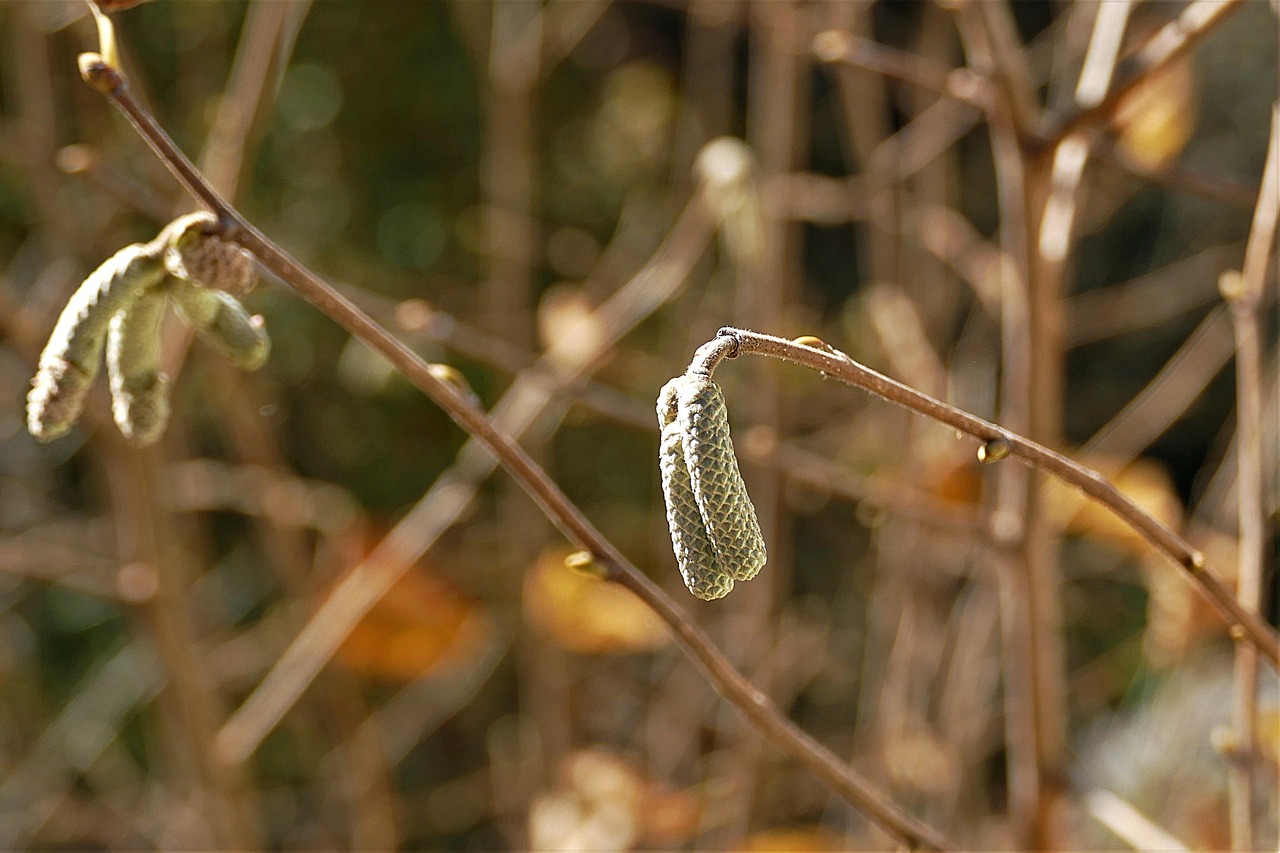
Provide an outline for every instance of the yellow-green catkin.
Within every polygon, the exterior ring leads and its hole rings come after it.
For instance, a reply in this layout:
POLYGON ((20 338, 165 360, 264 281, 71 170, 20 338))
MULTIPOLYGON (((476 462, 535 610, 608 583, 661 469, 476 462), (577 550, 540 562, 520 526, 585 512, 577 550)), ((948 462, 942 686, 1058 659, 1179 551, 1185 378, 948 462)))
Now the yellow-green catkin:
POLYGON ((135 244, 121 249, 94 271, 74 293, 61 314, 40 359, 27 402, 27 423, 29 432, 40 441, 50 441, 67 433, 82 411, 86 393, 97 373, 110 321, 117 313, 130 307, 141 293, 161 280, 165 275, 162 253, 154 244, 135 244))
POLYGON ((239 301, 228 293, 208 289, 181 279, 175 279, 167 287, 180 316, 197 332, 201 339, 221 352, 238 367, 245 370, 256 370, 266 362, 270 351, 270 341, 261 317, 250 315, 239 301))
POLYGON ((751 580, 766 563, 767 553, 757 517, 738 466, 732 443, 726 405, 719 386, 707 376, 688 373, 677 388, 677 419, 681 425, 684 452, 690 476, 692 490, 720 569, 737 580, 751 580))
POLYGON ((658 403, 658 419, 661 430, 661 438, 659 459, 661 478, 673 548, 680 572, 687 587, 693 595, 704 600, 714 600, 727 595, 734 587, 734 580, 720 569, 701 514, 694 496, 684 450, 682 426, 677 417, 676 400, 681 377, 668 383, 662 390, 658 403))
POLYGON ((202 338, 243 369, 255 370, 266 361, 271 346, 260 317, 251 316, 233 295, 251 288, 254 277, 253 258, 240 247, 222 239, 217 216, 203 211, 174 219, 152 242, 123 248, 90 275, 68 302, 43 353, 28 398, 28 431, 40 441, 49 441, 65 434, 80 414, 106 345, 114 418, 127 439, 137 444, 150 444, 161 436, 168 418, 167 378, 160 371, 160 327, 168 297, 173 298, 183 316, 202 338))
POLYGON ((129 308, 117 312, 110 322, 106 347, 106 360, 114 420, 125 438, 135 445, 142 446, 153 444, 163 433, 169 417, 168 378, 161 370, 161 348, 160 329, 168 297, 162 287, 152 287, 137 298, 129 308))

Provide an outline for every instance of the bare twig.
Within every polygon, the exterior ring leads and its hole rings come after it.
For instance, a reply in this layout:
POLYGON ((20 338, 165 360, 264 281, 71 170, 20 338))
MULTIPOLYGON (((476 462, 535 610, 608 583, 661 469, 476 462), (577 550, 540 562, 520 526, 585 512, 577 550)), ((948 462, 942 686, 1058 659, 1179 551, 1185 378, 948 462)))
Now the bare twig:
POLYGON ((243 769, 220 761, 215 749, 215 736, 225 714, 225 701, 199 658, 196 627, 187 605, 187 577, 173 522, 160 504, 157 483, 158 453, 155 447, 128 450, 105 459, 114 504, 123 508, 118 517, 123 561, 135 564, 139 580, 131 597, 137 600, 139 617, 150 637, 166 670, 171 694, 171 708, 193 760, 196 790, 202 802, 211 842, 244 851, 258 848, 258 824, 250 798, 243 769))
POLYGON ((438 377, 420 357, 258 231, 219 196, 132 95, 123 73, 93 53, 81 57, 81 71, 87 82, 119 108, 180 181, 217 215, 226 236, 251 252, 267 268, 349 332, 379 352, 467 432, 481 440, 569 539, 591 554, 604 576, 634 592, 668 625, 686 653, 700 666, 719 692, 732 703, 771 741, 805 766, 835 792, 854 805, 897 838, 914 847, 945 849, 951 845, 938 831, 909 816, 856 772, 803 732, 730 664, 689 616, 603 537, 548 477, 509 436, 498 430, 484 412, 462 391, 438 377))
POLYGON ((1052 147, 1077 130, 1109 120, 1122 99, 1155 71, 1176 59, 1205 37, 1244 4, 1244 0, 1196 0, 1183 10, 1175 20, 1167 24, 1135 51, 1121 59, 1116 68, 1116 80, 1104 96, 1091 105, 1079 105, 1042 135, 1042 143, 1052 147))
POLYGON ((763 355, 790 361, 821 372, 952 427, 986 443, 1007 446, 1007 453, 1079 490, 1100 503, 1156 549, 1181 568, 1230 627, 1233 635, 1254 645, 1266 659, 1280 666, 1280 643, 1274 630, 1255 614, 1243 609, 1233 595, 1206 569, 1206 556, 1125 495, 1103 476, 1050 449, 999 426, 941 402, 859 364, 843 354, 821 350, 784 339, 747 330, 723 328, 721 335, 698 350, 689 370, 710 374, 723 358, 745 354, 763 355))
POLYGON ((1131 804, 1108 790, 1096 788, 1085 793, 1083 797, 1084 806, 1089 815, 1135 849, 1140 850, 1157 850, 1175 853, 1188 850, 1185 844, 1169 834, 1131 804))
POLYGON ((1136 395, 1082 447, 1082 453, 1134 458, 1163 434, 1202 393, 1226 365, 1232 355, 1232 341, 1226 309, 1220 306, 1211 310, 1145 387, 1136 395))
POLYGON ((1219 297, 1216 279, 1218 273, 1233 259, 1239 257, 1240 246, 1212 247, 1126 281, 1085 291, 1070 297, 1065 304, 1066 324, 1064 335, 1067 347, 1077 347, 1158 325, 1206 306, 1219 297))
MULTIPOLYGON (((232 761, 245 760, 292 706, 359 619, 467 508, 479 484, 494 471, 497 461, 474 436, 463 445, 454 462, 373 551, 362 566, 348 574, 321 605, 275 667, 228 722, 219 738, 232 761)), ((670 237, 643 268, 595 312, 601 334, 584 348, 576 365, 561 364, 554 351, 523 370, 489 415, 497 429, 515 441, 525 435, 553 399, 556 388, 571 385, 586 372, 588 362, 597 362, 607 347, 678 290, 678 286, 705 247, 712 233, 707 216, 695 198, 677 221, 670 237)))
POLYGON ((821 32, 814 40, 813 51, 817 58, 824 62, 863 69, 897 79, 984 110, 991 105, 991 83, 984 78, 965 68, 951 69, 916 55, 880 44, 871 40, 834 30, 821 32))
MULTIPOLYGON (((981 0, 972 5, 984 33, 992 58, 991 76, 1002 97, 1001 102, 1016 135, 1021 139, 1034 125, 1036 111, 1035 84, 1027 54, 1020 40, 1013 14, 1012 0, 981 0)), ((961 15, 967 11, 962 6, 961 15)))
POLYGON ((296 28, 309 9, 311 0, 295 0, 295 2, 255 2, 250 5, 231 75, 211 127, 200 162, 202 170, 213 186, 218 187, 229 197, 235 197, 251 125, 260 105, 273 59, 287 52, 275 50, 283 33, 296 28))
MULTIPOLYGON (((1061 315, 1058 294, 1060 280, 1048 271, 1034 235, 1039 222, 1044 164, 1026 156, 1022 138, 1029 125, 1028 69, 1006 4, 978 2, 961 5, 957 22, 972 65, 999 81, 999 95, 988 114, 1000 210, 999 241, 1004 263, 998 265, 1001 333, 1000 416, 1011 430, 1052 445, 1060 432, 1062 387, 1061 315)), ((1037 848, 1057 845, 1051 826, 1065 750, 1065 654, 1062 640, 1055 530, 1049 525, 1034 472, 1018 466, 1003 466, 995 473, 996 498, 991 520, 992 532, 1012 547, 1001 559, 999 572, 1010 820, 1016 845, 1037 848)))
POLYGON ((1196 171, 1176 161, 1157 166, 1143 163, 1121 149, 1110 138, 1094 141, 1092 152, 1097 160, 1121 169, 1144 181, 1160 186, 1169 191, 1195 196, 1238 208, 1252 208, 1256 197, 1252 187, 1225 177, 1220 177, 1196 171))
POLYGON ((536 117, 534 108, 543 47, 543 13, 541 3, 497 3, 493 5, 487 60, 486 120, 482 178, 486 209, 485 239, 486 279, 482 289, 482 300, 488 328, 522 343, 530 338, 528 319, 533 297, 531 269, 537 249, 537 226, 534 212, 535 150, 536 117))
MULTIPOLYGON (((1226 272, 1220 282, 1230 307, 1235 339, 1237 400, 1237 480, 1240 542, 1237 593, 1241 607, 1256 614, 1261 604, 1264 577, 1265 517, 1263 505, 1262 372, 1261 331, 1258 314, 1275 236, 1280 196, 1280 108, 1273 107, 1269 147, 1241 274, 1226 272)), ((1233 723, 1236 754, 1229 777, 1229 802, 1231 837, 1234 850, 1253 850, 1253 781, 1257 735, 1258 672, 1256 650, 1244 644, 1236 644, 1234 667, 1233 723)))

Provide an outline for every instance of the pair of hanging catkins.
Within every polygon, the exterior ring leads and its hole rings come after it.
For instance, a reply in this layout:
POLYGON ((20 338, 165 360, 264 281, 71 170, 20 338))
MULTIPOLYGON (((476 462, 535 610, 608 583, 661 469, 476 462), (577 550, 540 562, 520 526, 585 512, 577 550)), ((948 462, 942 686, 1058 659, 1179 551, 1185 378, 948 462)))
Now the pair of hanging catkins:
POLYGON ((265 362, 271 346, 260 316, 251 316, 232 294, 247 291, 254 281, 253 259, 242 249, 219 238, 216 218, 210 213, 194 213, 175 220, 149 243, 130 245, 114 254, 85 280, 66 305, 41 356, 27 403, 28 431, 40 441, 50 441, 66 434, 82 412, 86 395, 97 374, 104 347, 114 419, 127 440, 140 446, 154 443, 163 433, 169 415, 168 378, 161 370, 160 324, 169 301, 199 336, 244 370, 255 370, 265 362))
POLYGON ((766 549, 756 515, 737 464, 730 435, 726 404, 718 385, 708 376, 690 372, 666 383, 659 395, 657 410, 661 430, 660 471, 672 542, 679 569, 690 593, 706 601, 726 596, 737 580, 751 580, 766 563, 766 549))

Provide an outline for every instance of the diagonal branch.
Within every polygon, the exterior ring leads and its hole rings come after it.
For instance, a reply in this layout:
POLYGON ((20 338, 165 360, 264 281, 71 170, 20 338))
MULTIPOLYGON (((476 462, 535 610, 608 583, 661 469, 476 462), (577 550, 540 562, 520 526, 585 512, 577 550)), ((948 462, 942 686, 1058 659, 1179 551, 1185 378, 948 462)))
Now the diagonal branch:
POLYGON ((953 846, 938 831, 906 813, 856 771, 806 734, 743 676, 713 644, 704 631, 657 586, 624 557, 563 494, 549 476, 461 390, 438 377, 420 357, 334 289, 268 239, 226 202, 209 184, 132 94, 123 72, 91 52, 80 57, 81 74, 88 84, 111 100, 122 111, 165 164, 193 195, 213 211, 223 227, 223 236, 250 251, 261 264, 350 333, 380 353, 467 432, 485 444, 567 538, 589 552, 604 577, 634 592, 670 627, 679 644, 719 691, 769 740, 808 769, 827 786, 896 838, 913 848, 947 849, 953 846))

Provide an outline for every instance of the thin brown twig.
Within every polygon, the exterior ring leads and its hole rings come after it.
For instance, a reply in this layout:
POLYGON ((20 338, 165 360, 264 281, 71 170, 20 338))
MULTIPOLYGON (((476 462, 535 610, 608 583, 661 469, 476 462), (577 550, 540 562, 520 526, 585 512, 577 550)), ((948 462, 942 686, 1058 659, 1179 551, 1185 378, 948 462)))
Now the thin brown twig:
POLYGON ((1209 312, 1150 381, 1113 417, 1082 446, 1081 454, 1099 454, 1130 459, 1135 458, 1171 427, 1223 369, 1231 357, 1233 348, 1227 311, 1220 305, 1209 312))
POLYGON ((1026 48, 1021 42, 1012 9, 1012 0, 980 0, 970 6, 961 5, 961 16, 967 14, 967 9, 972 8, 983 32, 992 61, 989 71, 995 88, 1000 94, 1001 108, 1005 113, 1015 135, 1021 141, 1034 126, 1038 108, 1035 92, 1036 86, 1026 48))
POLYGON ((963 432, 986 443, 993 443, 1034 467, 1093 498, 1184 571, 1188 577, 1230 627, 1232 635, 1255 646, 1265 658, 1280 667, 1280 642, 1275 631, 1256 614, 1243 609, 1233 595, 1206 568, 1206 556, 1129 498, 1102 475, 1050 449, 999 426, 923 394, 862 365, 842 353, 829 352, 754 331, 725 328, 717 338, 700 348, 689 370, 710 375, 723 358, 746 354, 761 355, 790 361, 835 378, 963 432))
POLYGON ((1182 55, 1215 29, 1244 4, 1244 0, 1196 0, 1183 10, 1175 20, 1167 24, 1140 47, 1120 60, 1116 67, 1114 82, 1104 97, 1091 105, 1079 105, 1039 136, 1038 142, 1046 147, 1055 146, 1075 131, 1110 120, 1122 99, 1155 71, 1182 55))
MULTIPOLYGON (((864 476, 791 440, 746 443, 738 449, 745 460, 779 470, 790 483, 799 484, 946 532, 984 536, 984 520, 975 508, 950 503, 891 480, 864 476)), ((414 335, 443 345, 468 357, 510 374, 537 370, 535 357, 444 312, 431 310, 430 315, 414 325, 414 335)), ((651 405, 592 379, 580 379, 557 392, 588 413, 633 429, 654 433, 658 430, 651 405)), ((393 312, 386 302, 368 293, 346 287, 353 300, 364 303, 375 319, 390 321, 393 312)), ((503 423, 504 430, 518 437, 521 430, 503 423)))
MULTIPOLYGON (((956 22, 972 65, 997 81, 999 95, 987 114, 1000 211, 999 242, 1003 262, 997 266, 1001 333, 1000 418, 1011 430, 1051 444, 1060 430, 1061 368, 1060 317, 1056 281, 1047 271, 1034 234, 1039 221, 1044 164, 1026 156, 1022 137, 1029 125, 1029 71, 1006 4, 979 2, 962 4, 956 22)), ((1055 531, 1048 522, 1034 472, 1019 466, 1001 466, 995 477, 996 494, 991 520, 992 532, 1011 547, 998 559, 1010 823, 1017 846, 1041 848, 1058 845, 1051 825, 1065 753, 1065 656, 1062 637, 1055 531)))
POLYGON ((301 19, 308 12, 309 0, 301 2, 255 2, 250 5, 226 90, 221 99, 200 159, 201 169, 213 186, 218 187, 230 197, 236 197, 248 137, 253 120, 259 109, 270 67, 289 18, 301 19))
MULTIPOLYGON (((211 185, 235 198, 253 124, 265 94, 272 67, 286 64, 294 41, 286 35, 297 30, 309 11, 310 1, 277 2, 257 1, 250 6, 226 90, 222 97, 201 158, 201 170, 211 185)), ((346 792, 351 845, 355 849, 384 849, 398 844, 397 820, 388 782, 390 776, 373 728, 360 725, 368 715, 356 683, 343 671, 331 668, 319 675, 320 706, 312 717, 331 720, 340 743, 342 789, 346 792)), ((227 390, 229 434, 240 458, 273 471, 283 469, 282 455, 276 438, 257 414, 254 389, 244 387, 239 372, 219 359, 212 368, 212 380, 227 390)), ((266 514, 255 519, 257 536, 290 592, 303 600, 316 597, 306 539, 299 531, 266 514)), ((262 502, 269 502, 268 485, 263 477, 249 482, 262 502)), ((181 353, 170 369, 176 373, 192 339, 190 331, 183 329, 181 353)))
POLYGON ((486 65, 485 132, 481 179, 486 214, 484 230, 486 277, 481 289, 482 305, 489 329, 522 343, 529 340, 531 331, 528 321, 534 296, 532 270, 538 248, 534 187, 538 165, 534 148, 537 120, 535 108, 544 40, 542 4, 529 3, 497 3, 493 5, 486 65))
POLYGON ((1157 185, 1169 191, 1195 196, 1237 208, 1252 208, 1256 197, 1251 186, 1226 178, 1200 172, 1176 161, 1157 166, 1142 163, 1121 148, 1112 139, 1101 139, 1094 142, 1092 152, 1097 160, 1122 170, 1143 181, 1157 185))
MULTIPOLYGON (((1261 184, 1241 274, 1225 273, 1221 281, 1229 305, 1235 339, 1237 399, 1237 475, 1239 532, 1238 599, 1242 607, 1256 614, 1261 604, 1264 575, 1265 514, 1263 504, 1264 479, 1262 424, 1262 359, 1259 314, 1267 269, 1275 237, 1280 194, 1280 107, 1273 106, 1271 133, 1261 184)), ((1258 666, 1256 650, 1244 644, 1236 644, 1234 665, 1232 722, 1236 755, 1227 780, 1232 847, 1236 850, 1253 850, 1254 757, 1257 739, 1258 666)))
POLYGON ((950 68, 922 57, 837 30, 826 30, 815 37, 812 50, 818 59, 827 63, 867 70, 908 83, 984 110, 989 109, 992 94, 990 82, 967 68, 950 68))
POLYGON ((346 330, 380 353, 467 432, 484 443, 564 534, 592 555, 603 576, 636 593, 670 628, 684 650, 705 673, 718 692, 738 708, 761 733, 803 765, 822 782, 902 842, 917 848, 947 849, 952 846, 941 833, 908 814, 803 731, 735 669, 691 618, 617 550, 580 512, 516 442, 500 430, 464 392, 438 377, 420 357, 262 234, 213 190, 147 111, 133 97, 123 73, 95 53, 81 56, 80 65, 85 80, 118 107, 183 185, 216 214, 226 237, 247 249, 268 269, 346 330))
MULTIPOLYGON (((498 462, 474 436, 463 445, 452 464, 389 532, 360 567, 350 572, 313 614, 276 666, 230 719, 219 737, 231 761, 245 761, 305 690, 361 616, 372 606, 466 509, 480 483, 494 471, 498 462)), ((489 415, 498 430, 515 440, 523 438, 554 399, 556 390, 577 383, 612 344, 675 293, 713 234, 708 217, 695 197, 678 219, 669 237, 645 266, 594 313, 600 334, 569 364, 554 350, 523 370, 489 415)))
POLYGON ((1066 318, 1064 337, 1067 348, 1075 348, 1162 324, 1198 309, 1203 309, 1219 297, 1216 279, 1218 273, 1240 254, 1240 245, 1215 245, 1162 267, 1144 273, 1125 281, 1084 291, 1068 298, 1064 307, 1066 318))
POLYGON ((159 455, 155 448, 142 449, 129 448, 104 459, 114 505, 123 508, 117 516, 123 561, 134 566, 141 579, 135 595, 139 619, 148 632, 167 673, 171 708, 193 760, 194 784, 202 802, 211 843, 247 851, 260 848, 259 825, 243 769, 220 761, 214 745, 218 727, 225 716, 224 698, 206 669, 200 665, 195 621, 188 609, 188 580, 172 520, 160 503, 157 482, 159 455))

